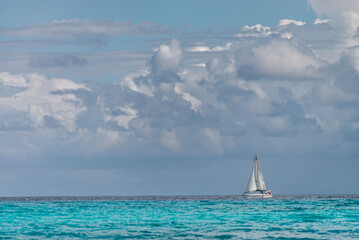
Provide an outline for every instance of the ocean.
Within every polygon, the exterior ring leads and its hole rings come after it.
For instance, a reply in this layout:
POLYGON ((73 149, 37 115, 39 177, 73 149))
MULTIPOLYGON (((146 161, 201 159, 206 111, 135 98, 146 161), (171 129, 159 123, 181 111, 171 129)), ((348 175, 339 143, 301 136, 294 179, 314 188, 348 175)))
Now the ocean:
POLYGON ((56 197, 0 198, 0 239, 359 239, 359 196, 355 195, 347 196, 276 196, 272 199, 246 199, 240 196, 173 196, 113 197, 56 197))

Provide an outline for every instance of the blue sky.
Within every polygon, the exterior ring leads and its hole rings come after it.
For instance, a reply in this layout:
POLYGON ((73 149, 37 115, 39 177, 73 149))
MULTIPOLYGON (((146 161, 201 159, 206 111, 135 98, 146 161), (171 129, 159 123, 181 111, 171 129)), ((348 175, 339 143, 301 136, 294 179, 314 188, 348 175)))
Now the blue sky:
MULTIPOLYGON (((117 22, 130 22, 134 24, 138 24, 146 22, 165 26, 176 31, 185 28, 185 32, 191 32, 194 34, 199 31, 208 31, 215 28, 218 32, 226 30, 231 32, 224 35, 230 34, 241 26, 248 25, 262 24, 270 26, 277 25, 280 19, 285 18, 299 18, 305 21, 313 22, 317 18, 306 1, 266 1, 265 0, 248 2, 244 1, 227 1, 223 2, 217 1, 103 1, 63 1, 59 2, 39 1, 2 1, 0 21, 2 28, 8 28, 21 27, 33 24, 40 24, 57 20, 69 19, 94 20, 105 19, 117 22), (270 8, 273 11, 266 11, 270 8)), ((130 34, 125 36, 113 37, 102 49, 110 50, 121 49, 144 49, 148 48, 147 42, 151 40, 151 37, 144 39, 136 39, 130 34)), ((66 48, 47 48, 48 51, 54 50, 83 52, 89 50, 73 46, 70 49, 67 45, 66 48)), ((171 37, 175 36, 177 34, 172 34, 171 37)), ((223 32, 216 37, 220 37, 223 32)))
POLYGON ((0 163, 0 196, 55 195, 241 194, 245 185, 253 155, 258 154, 268 187, 280 194, 318 194, 359 193, 352 185, 358 178, 359 105, 359 50, 358 46, 359 4, 353 0, 263 1, 0 1, 0 163))
POLYGON ((1 1, 1 23, 2 27, 20 27, 29 24, 38 24, 54 20, 69 19, 84 19, 88 20, 109 19, 116 21, 132 21, 133 23, 150 22, 167 25, 175 27, 180 27, 187 25, 191 28, 206 29, 212 24, 228 27, 237 28, 243 25, 265 24, 270 26, 276 25, 281 18, 300 18, 305 21, 311 21, 315 20, 316 16, 309 4, 305 1, 292 1, 278 0, 272 1, 258 0, 249 2, 243 1, 227 0, 223 2, 219 1, 207 1, 203 0, 193 1, 186 0, 182 1, 175 1, 171 0, 167 1, 156 0, 152 1, 137 0, 131 1, 111 1, 107 0, 99 2, 93 0, 87 1, 83 0, 71 1, 52 2, 40 0, 36 1, 1 1))

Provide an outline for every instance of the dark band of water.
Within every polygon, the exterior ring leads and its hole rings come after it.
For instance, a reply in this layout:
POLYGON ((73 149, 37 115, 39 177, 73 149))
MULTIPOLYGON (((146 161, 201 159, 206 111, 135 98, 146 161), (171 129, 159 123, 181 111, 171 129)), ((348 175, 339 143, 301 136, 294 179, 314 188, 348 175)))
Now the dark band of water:
MULTIPOLYGON (((0 197, 0 201, 94 201, 99 200, 104 201, 108 200, 113 201, 136 201, 167 200, 225 200, 244 199, 248 199, 241 195, 167 195, 142 195, 140 196, 37 196, 15 197, 0 197)), ((345 198, 343 199, 352 198, 354 199, 359 198, 359 195, 355 194, 341 194, 339 195, 274 195, 274 199, 334 199, 339 198, 337 199, 345 198)))

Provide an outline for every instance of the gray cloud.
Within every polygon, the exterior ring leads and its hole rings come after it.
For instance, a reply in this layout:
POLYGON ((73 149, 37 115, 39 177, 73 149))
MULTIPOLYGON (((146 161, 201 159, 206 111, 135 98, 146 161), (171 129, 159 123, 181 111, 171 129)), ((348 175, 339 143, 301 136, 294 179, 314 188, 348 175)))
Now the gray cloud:
MULTIPOLYGON (((213 194, 210 189, 203 190, 202 186, 212 182, 227 193, 238 188, 238 182, 245 182, 249 160, 252 154, 258 151, 268 159, 263 168, 277 188, 288 194, 294 191, 308 192, 308 182, 298 183, 298 177, 305 173, 308 178, 316 178, 318 168, 324 181, 310 187, 312 192, 337 191, 326 187, 334 183, 347 191, 352 189, 346 180, 339 183, 322 167, 329 165, 343 176, 351 175, 351 181, 359 179, 354 171, 343 166, 356 166, 353 156, 358 154, 357 148, 359 121, 358 49, 347 44, 348 38, 333 39, 335 28, 329 21, 315 24, 286 20, 276 27, 248 26, 241 29, 236 36, 213 46, 206 46, 206 42, 181 45, 175 40, 160 44, 152 56, 147 57, 148 65, 143 64, 141 68, 112 83, 79 83, 74 79, 51 78, 41 74, 26 74, 0 73, 0 153, 3 169, 16 169, 20 164, 28 176, 37 175, 30 169, 71 169, 53 173, 58 175, 65 174, 70 178, 85 185, 76 175, 86 176, 92 173, 104 182, 112 179, 120 185, 123 180, 130 185, 127 189, 122 182, 122 194, 171 193, 162 182, 164 178, 174 185, 183 186, 183 181, 196 182, 203 193, 213 194), (204 171, 205 184, 196 176, 204 171), (327 62, 327 56, 339 56, 327 62)), ((90 22, 77 21, 53 23, 60 37, 74 36, 76 24, 91 34, 83 40, 86 45, 97 44, 96 35, 100 45, 111 32, 121 33, 116 24, 103 22, 101 31, 90 27, 90 22)), ((46 58, 31 67, 48 68, 81 65, 81 57, 46 58)), ((106 71, 123 63, 104 54, 106 71)), ((15 29, 24 34, 45 34, 30 29, 15 29)), ((183 193, 196 192, 194 188, 182 187, 183 193)), ((50 26, 40 25, 40 29, 50 26)))
POLYGON ((55 21, 49 23, 29 25, 27 26, 15 28, 2 29, 0 33, 3 36, 39 37, 51 38, 55 38, 72 36, 78 34, 102 34, 109 35, 134 34, 139 34, 139 35, 153 32, 153 30, 157 30, 154 32, 159 32, 168 33, 168 28, 164 26, 148 23, 133 24, 130 22, 115 22, 108 20, 99 20, 93 21, 76 19, 67 20, 55 21))
POLYGON ((84 45, 94 48, 106 44, 108 40, 109 36, 132 35, 142 36, 147 35, 153 35, 154 33, 161 34, 168 34, 172 32, 172 30, 165 26, 148 23, 133 24, 130 22, 115 22, 108 20, 100 20, 92 21, 86 20, 72 19, 70 20, 65 20, 57 21, 41 24, 35 24, 22 27, 1 29, 0 32, 0 36, 7 37, 16 37, 25 38, 46 39, 52 40, 56 38, 57 42, 60 39, 68 43, 84 45))
MULTIPOLYGON (((91 149, 95 153, 124 143, 143 144, 148 147, 157 141, 157 148, 175 152, 191 146, 197 146, 190 151, 199 152, 208 148, 218 154, 230 150, 236 138, 253 133, 268 137, 291 137, 303 135, 317 135, 333 129, 331 123, 336 117, 318 109, 333 108, 329 98, 337 97, 336 103, 342 98, 340 86, 331 85, 330 81, 312 80, 315 73, 308 72, 308 62, 323 64, 311 54, 287 41, 278 39, 256 45, 251 51, 260 53, 255 60, 245 59, 256 75, 245 75, 243 71, 243 52, 235 49, 222 53, 222 59, 213 58, 206 69, 196 68, 188 68, 185 62, 181 63, 182 55, 178 43, 161 46, 152 58, 151 65, 147 71, 124 78, 120 84, 99 84, 79 85, 69 80, 45 79, 41 75, 17 76, 3 74, 3 85, 25 87, 24 91, 2 96, 2 106, 11 107, 21 95, 23 99, 35 99, 28 102, 18 103, 14 111, 23 111, 29 114, 30 126, 41 129, 62 127, 70 132, 74 141, 95 137, 107 139, 102 145, 93 140, 89 145, 94 144, 99 147, 91 149), (275 57, 279 50, 280 62, 264 61, 259 57, 275 57), (297 61, 289 61, 286 57, 294 56, 297 61), (311 99, 320 98, 314 105, 311 99), (257 64, 268 64, 260 69, 257 64), (43 96, 34 98, 34 94, 43 96), (256 81, 250 81, 255 76, 256 81)), ((337 77, 328 71, 322 74, 333 79, 337 77)), ((356 104, 356 99, 349 100, 352 104, 356 104)), ((328 69, 323 67, 315 70, 328 69)))
POLYGON ((298 79, 317 78, 322 76, 318 69, 326 64, 314 56, 315 55, 306 49, 301 49, 289 40, 279 39, 275 40, 272 40, 267 43, 256 46, 250 49, 240 50, 236 55, 236 62, 238 65, 238 75, 246 79, 261 78, 290 79, 298 79))
POLYGON ((88 63, 86 59, 75 55, 73 54, 55 54, 57 55, 38 56, 33 58, 28 62, 28 66, 30 67, 37 68, 44 68, 58 67, 62 67, 83 66, 88 64, 88 63))
POLYGON ((81 33, 83 34, 75 34, 75 40, 76 44, 85 46, 89 46, 90 48, 95 49, 99 47, 107 44, 109 40, 109 37, 103 33, 97 34, 85 33, 81 33))

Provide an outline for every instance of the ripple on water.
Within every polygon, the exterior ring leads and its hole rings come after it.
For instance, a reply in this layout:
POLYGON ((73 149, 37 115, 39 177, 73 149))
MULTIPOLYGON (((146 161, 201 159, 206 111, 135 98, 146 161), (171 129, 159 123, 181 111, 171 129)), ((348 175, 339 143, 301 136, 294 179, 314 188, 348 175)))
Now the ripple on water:
POLYGON ((143 239, 147 238, 156 239, 245 239, 269 238, 278 239, 332 239, 336 238, 349 239, 359 238, 359 197, 325 197, 321 196, 293 197, 280 197, 268 200, 250 200, 235 196, 207 196, 202 198, 198 196, 166 197, 132 197, 122 198, 118 197, 100 198, 57 198, 4 199, 0 200, 0 235, 2 239, 29 239, 33 238, 54 239, 58 238, 71 239, 102 239, 106 238, 115 239, 143 239))

